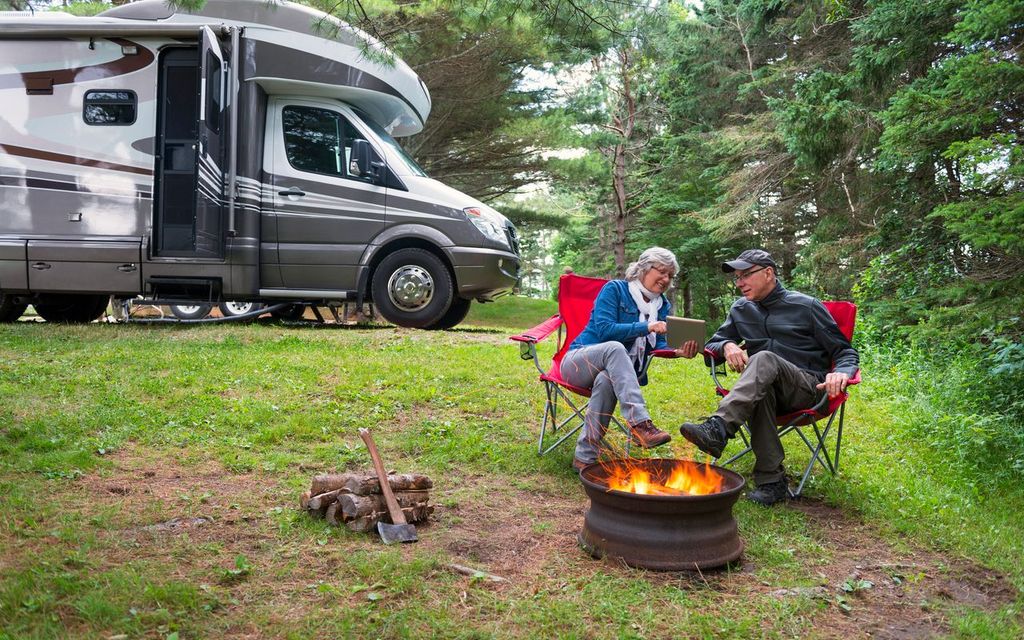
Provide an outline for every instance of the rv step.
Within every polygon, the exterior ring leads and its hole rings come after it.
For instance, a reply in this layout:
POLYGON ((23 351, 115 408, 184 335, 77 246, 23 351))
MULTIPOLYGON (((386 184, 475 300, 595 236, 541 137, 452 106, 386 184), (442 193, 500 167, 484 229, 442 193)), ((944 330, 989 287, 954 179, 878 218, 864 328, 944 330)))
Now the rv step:
POLYGON ((149 297, 156 301, 179 301, 183 300, 215 302, 219 300, 222 289, 222 282, 220 278, 201 278, 152 276, 146 280, 149 297))

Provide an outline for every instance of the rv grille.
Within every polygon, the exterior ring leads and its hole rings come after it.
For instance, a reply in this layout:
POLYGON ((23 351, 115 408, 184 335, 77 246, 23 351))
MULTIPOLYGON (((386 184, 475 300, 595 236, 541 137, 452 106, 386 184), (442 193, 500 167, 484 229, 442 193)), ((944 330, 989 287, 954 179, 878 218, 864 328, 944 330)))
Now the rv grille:
POLYGON ((520 254, 520 241, 515 227, 510 223, 506 226, 505 231, 509 245, 513 253, 515 253, 518 257, 520 254))

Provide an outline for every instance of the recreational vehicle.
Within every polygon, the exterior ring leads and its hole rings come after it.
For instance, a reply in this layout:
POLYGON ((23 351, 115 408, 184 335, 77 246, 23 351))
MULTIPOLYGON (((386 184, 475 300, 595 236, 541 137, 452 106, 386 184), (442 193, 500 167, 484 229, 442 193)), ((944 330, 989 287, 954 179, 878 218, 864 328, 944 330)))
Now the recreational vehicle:
POLYGON ((160 0, 141 0, 88 19, 60 14, 2 15, 0 25, 0 322, 18 319, 29 304, 47 321, 88 322, 102 315, 110 296, 156 303, 246 301, 298 305, 370 300, 387 320, 403 326, 447 329, 464 319, 472 300, 487 302, 509 292, 517 281, 520 261, 515 227, 496 210, 427 176, 394 139, 421 131, 432 107, 428 90, 413 70, 365 34, 321 12, 297 4, 259 0, 209 0, 196 14, 173 9, 160 0))

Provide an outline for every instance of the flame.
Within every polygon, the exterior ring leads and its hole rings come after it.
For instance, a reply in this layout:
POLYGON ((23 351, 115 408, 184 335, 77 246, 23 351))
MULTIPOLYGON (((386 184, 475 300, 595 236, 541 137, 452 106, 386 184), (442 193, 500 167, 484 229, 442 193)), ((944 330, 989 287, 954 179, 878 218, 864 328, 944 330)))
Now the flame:
POLYGON ((675 460, 667 480, 653 475, 639 465, 643 461, 632 459, 620 459, 601 465, 607 476, 606 481, 609 489, 632 493, 651 495, 706 495, 721 492, 724 477, 707 464, 699 464, 686 460, 675 460))

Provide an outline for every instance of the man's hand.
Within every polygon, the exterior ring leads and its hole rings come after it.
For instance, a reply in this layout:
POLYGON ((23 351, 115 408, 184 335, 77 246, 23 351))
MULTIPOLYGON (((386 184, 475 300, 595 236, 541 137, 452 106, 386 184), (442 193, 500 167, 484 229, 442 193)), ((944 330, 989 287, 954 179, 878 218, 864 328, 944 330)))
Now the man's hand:
POLYGON ((831 372, 826 375, 825 381, 816 386, 817 389, 825 389, 830 399, 834 398, 840 394, 846 387, 849 379, 849 374, 838 372, 831 372))
POLYGON ((658 334, 663 334, 667 333, 667 323, 664 321, 653 321, 648 324, 648 331, 658 334))
POLYGON ((738 373, 744 370, 748 361, 748 357, 746 352, 734 343, 730 342, 724 345, 723 349, 724 353, 724 357, 730 369, 738 373))
POLYGON ((698 349, 698 343, 694 339, 689 341, 685 342, 681 349, 675 349, 675 355, 690 359, 696 356, 698 349))

